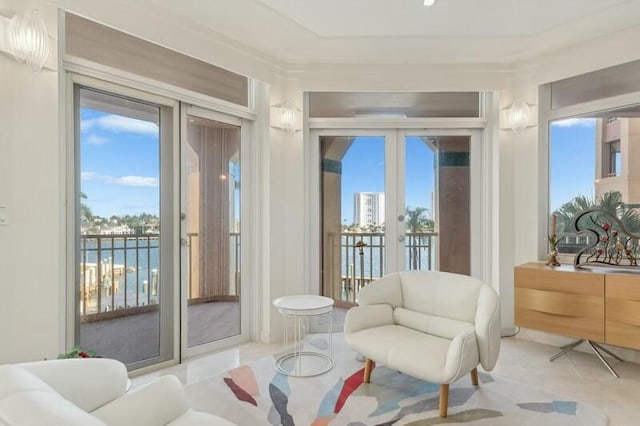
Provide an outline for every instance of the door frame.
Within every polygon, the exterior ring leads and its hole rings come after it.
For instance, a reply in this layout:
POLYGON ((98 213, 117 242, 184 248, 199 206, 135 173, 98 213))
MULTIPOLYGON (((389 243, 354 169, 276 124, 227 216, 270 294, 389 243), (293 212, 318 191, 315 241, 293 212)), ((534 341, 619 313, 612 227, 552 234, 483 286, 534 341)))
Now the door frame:
POLYGON ((250 205, 250 171, 251 167, 250 138, 250 121, 245 119, 181 102, 180 111, 180 151, 181 155, 179 171, 180 193, 180 224, 179 228, 180 240, 187 237, 184 217, 186 202, 186 182, 184 173, 186 157, 185 152, 187 145, 186 141, 188 116, 192 116, 240 127, 240 180, 241 184, 240 203, 240 220, 241 224, 240 241, 240 318, 240 334, 226 338, 192 347, 188 347, 188 281, 187 246, 180 244, 180 324, 180 358, 184 360, 249 341, 250 335, 250 292, 241 289, 250 289, 249 274, 244 273, 248 268, 251 253, 249 236, 250 232, 249 214, 246 207, 250 205))
MULTIPOLYGON (((484 136, 484 120, 478 119, 466 119, 459 122, 447 121, 423 120, 423 127, 417 126, 413 120, 409 126, 403 126, 401 121, 377 124, 369 122, 370 128, 365 128, 356 120, 350 125, 344 120, 339 120, 337 128, 322 128, 313 126, 309 132, 309 143, 305 145, 305 179, 309 195, 306 200, 305 227, 305 240, 309 241, 305 263, 305 292, 311 294, 321 293, 320 272, 321 255, 320 178, 320 138, 324 136, 385 136, 385 149, 385 215, 389 218, 398 216, 400 209, 404 215, 404 161, 397 162, 404 157, 405 144, 400 142, 407 136, 468 136, 470 140, 470 190, 471 262, 470 267, 471 275, 482 279, 488 274, 482 241, 488 231, 482 218, 488 210, 490 201, 481 195, 488 190, 483 167, 487 142, 484 136), (398 167, 387 167, 395 163, 398 167)), ((385 239, 387 246, 387 255, 385 259, 385 269, 387 273, 401 269, 404 261, 403 254, 404 242, 397 239, 405 233, 405 223, 394 220, 395 226, 389 226, 391 222, 386 220, 385 239), (390 245, 391 240, 396 244, 390 245)), ((332 120, 324 119, 321 124, 330 124, 332 120)))
POLYGON ((177 210, 177 185, 175 178, 178 172, 179 103, 174 100, 90 76, 66 70, 64 83, 65 97, 66 166, 67 176, 65 188, 67 201, 66 208, 66 250, 67 254, 66 269, 67 292, 66 297, 66 348, 79 344, 80 332, 80 315, 77 297, 79 293, 79 248, 80 234, 76 223, 79 216, 80 202, 76 195, 80 189, 80 158, 77 139, 80 123, 76 113, 76 86, 155 104, 161 107, 160 120, 171 123, 169 128, 160 126, 160 217, 164 224, 160 231, 160 256, 170 260, 160 262, 160 275, 166 283, 160 282, 163 295, 160 299, 160 359, 163 349, 171 352, 167 359, 153 362, 156 358, 140 361, 127 366, 139 374, 176 364, 179 360, 178 321, 177 313, 179 311, 177 282, 179 277, 177 239, 178 235, 176 214, 177 210))

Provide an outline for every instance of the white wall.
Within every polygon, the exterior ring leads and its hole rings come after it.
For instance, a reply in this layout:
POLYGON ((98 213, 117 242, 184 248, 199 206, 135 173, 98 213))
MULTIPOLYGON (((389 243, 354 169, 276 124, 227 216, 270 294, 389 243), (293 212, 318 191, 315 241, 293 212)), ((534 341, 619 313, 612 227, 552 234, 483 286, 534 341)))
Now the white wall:
MULTIPOLYGON (((301 132, 289 132, 276 128, 270 128, 268 174, 269 208, 269 241, 264 255, 269 257, 269 283, 262 283, 264 292, 269 296, 262 299, 264 303, 260 336, 262 341, 271 342, 281 339, 282 319, 270 302, 276 298, 287 295, 305 293, 305 284, 303 275, 304 257, 304 243, 303 214, 304 210, 303 145, 301 132)), ((286 102, 301 107, 302 96, 294 82, 288 81, 282 77, 277 77, 271 91, 269 102, 270 106, 281 105, 286 102)))
MULTIPOLYGON (((57 357, 62 334, 61 275, 62 254, 60 250, 62 238, 60 226, 60 180, 58 124, 58 74, 52 70, 34 74, 27 66, 19 64, 8 56, 0 54, 0 205, 8 208, 10 219, 9 225, 0 227, 0 363, 22 360, 34 360, 57 357)), ((48 29, 51 35, 56 35, 56 27, 49 24, 48 29)), ((55 17, 55 10, 45 9, 44 13, 52 13, 55 17)), ((12 5, 17 8, 22 5, 16 0, 12 5)))

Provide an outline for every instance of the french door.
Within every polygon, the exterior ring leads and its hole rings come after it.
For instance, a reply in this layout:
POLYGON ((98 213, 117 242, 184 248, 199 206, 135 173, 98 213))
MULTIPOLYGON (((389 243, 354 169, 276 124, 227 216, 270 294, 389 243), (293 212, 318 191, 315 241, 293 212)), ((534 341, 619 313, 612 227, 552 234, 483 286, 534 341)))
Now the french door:
POLYGON ((479 169, 479 131, 459 129, 423 130, 350 130, 319 130, 312 133, 312 161, 315 165, 317 182, 310 182, 317 190, 317 226, 320 245, 316 265, 322 294, 343 302, 354 303, 359 289, 387 273, 403 270, 439 270, 467 274, 473 274, 474 264, 472 254, 479 235, 472 226, 479 227, 473 212, 479 210, 481 202, 473 195, 477 192, 479 169))
POLYGON ((182 105, 181 156, 181 211, 182 357, 190 357, 247 339, 247 320, 246 297, 243 297, 241 276, 243 243, 242 222, 242 193, 241 187, 243 173, 242 160, 245 151, 242 147, 246 131, 242 119, 196 107, 182 105))

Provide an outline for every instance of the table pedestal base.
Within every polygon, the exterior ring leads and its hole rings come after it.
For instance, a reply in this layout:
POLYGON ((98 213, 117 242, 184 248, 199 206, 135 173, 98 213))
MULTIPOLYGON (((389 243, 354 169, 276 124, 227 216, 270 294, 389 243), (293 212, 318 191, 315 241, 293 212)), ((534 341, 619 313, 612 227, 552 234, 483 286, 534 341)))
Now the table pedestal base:
POLYGON ((334 362, 331 357, 323 353, 308 351, 296 352, 281 355, 276 361, 276 368, 279 373, 290 376, 297 377, 311 377, 324 374, 333 368, 334 362))
POLYGON ((560 351, 551 357, 550 357, 549 361, 553 361, 576 347, 583 342, 587 342, 590 346, 593 351, 602 363, 609 371, 614 377, 619 378, 618 374, 606 360, 603 356, 598 349, 599 349, 613 357, 618 360, 622 362, 623 360, 619 357, 597 343, 590 340, 582 339, 562 347, 560 351))

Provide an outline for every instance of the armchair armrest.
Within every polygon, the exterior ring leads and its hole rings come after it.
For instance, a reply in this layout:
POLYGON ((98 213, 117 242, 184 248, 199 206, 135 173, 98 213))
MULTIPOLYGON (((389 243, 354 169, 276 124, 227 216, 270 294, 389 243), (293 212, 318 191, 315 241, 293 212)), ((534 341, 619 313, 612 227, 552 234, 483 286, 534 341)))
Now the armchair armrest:
POLYGON ((96 410, 92 414, 111 426, 123 426, 134 425, 141 426, 167 424, 187 411, 189 408, 185 393, 179 380, 174 375, 167 375, 132 391, 96 410))
POLYGON ((90 412, 103 405, 121 396, 126 392, 128 381, 128 376, 126 368, 120 361, 102 358, 78 359, 70 359, 50 360, 18 364, 18 366, 33 373, 57 391, 60 395, 85 411, 90 412))
POLYGON ((478 305, 475 320, 475 327, 480 361, 483 367, 487 371, 491 371, 496 365, 500 348, 501 340, 501 321, 499 297, 495 291, 487 285, 483 285, 480 292, 478 300, 478 305))
POLYGON ((463 375, 467 373, 477 366, 478 361, 476 357, 470 358, 462 356, 464 355, 466 345, 476 345, 476 338, 474 330, 459 332, 451 342, 448 349, 445 362, 443 382, 450 383, 456 380, 463 375))
POLYGON ((402 305, 402 286, 400 278, 398 274, 389 274, 374 281, 359 290, 357 297, 359 306, 386 303, 395 308, 402 305))
POLYGON ((393 308, 388 304, 376 304, 374 305, 370 305, 354 307, 348 310, 345 318, 344 329, 345 336, 346 335, 365 329, 380 326, 393 324, 393 308))

